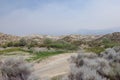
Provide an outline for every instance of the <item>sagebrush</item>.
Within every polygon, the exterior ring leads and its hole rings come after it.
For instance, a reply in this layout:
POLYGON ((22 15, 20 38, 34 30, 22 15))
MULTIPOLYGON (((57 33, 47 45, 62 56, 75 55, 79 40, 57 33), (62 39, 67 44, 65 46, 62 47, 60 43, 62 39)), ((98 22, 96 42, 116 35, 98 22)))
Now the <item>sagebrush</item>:
POLYGON ((71 70, 69 75, 68 78, 64 79, 67 80, 120 80, 120 46, 116 46, 118 47, 109 48, 107 49, 103 52, 98 55, 97 54, 89 53, 87 54, 79 53, 77 56, 71 57, 70 62, 70 66, 71 70))
POLYGON ((27 63, 28 62, 26 62, 21 58, 18 59, 10 58, 8 59, 7 59, 1 62, 0 67, 1 75, 0 80, 37 80, 37 77, 33 76, 32 71, 32 65, 27 63), (32 77, 31 75, 32 73, 32 77))

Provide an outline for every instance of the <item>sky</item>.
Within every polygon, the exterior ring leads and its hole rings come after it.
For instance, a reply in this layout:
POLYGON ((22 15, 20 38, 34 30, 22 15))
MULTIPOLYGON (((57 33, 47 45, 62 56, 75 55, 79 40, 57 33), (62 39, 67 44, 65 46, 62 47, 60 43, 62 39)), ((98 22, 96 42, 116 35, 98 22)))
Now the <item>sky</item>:
POLYGON ((114 32, 120 32, 120 0, 0 0, 0 32, 6 33, 9 34, 20 35, 39 34, 59 35, 68 34, 98 34, 114 32))

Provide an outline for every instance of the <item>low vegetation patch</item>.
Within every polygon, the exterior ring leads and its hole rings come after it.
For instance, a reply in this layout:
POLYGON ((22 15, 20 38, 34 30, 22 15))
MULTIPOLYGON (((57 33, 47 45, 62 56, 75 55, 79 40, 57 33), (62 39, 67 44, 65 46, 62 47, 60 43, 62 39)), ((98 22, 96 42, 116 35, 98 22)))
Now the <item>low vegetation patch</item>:
POLYGON ((88 48, 84 49, 88 52, 100 53, 106 49, 107 48, 111 48, 115 46, 120 46, 120 43, 111 41, 111 40, 107 38, 102 38, 104 39, 100 42, 91 42, 90 44, 90 48, 88 48))
POLYGON ((36 60, 40 59, 38 60, 44 59, 51 56, 64 53, 67 52, 69 52, 74 51, 78 49, 78 46, 75 45, 70 43, 63 40, 59 40, 55 41, 57 40, 53 41, 52 39, 46 38, 43 43, 42 45, 45 46, 43 47, 47 49, 44 51, 41 50, 40 52, 39 49, 40 48, 41 47, 37 46, 37 43, 33 41, 29 41, 28 44, 24 38, 22 39, 20 39, 18 43, 17 41, 17 43, 17 45, 15 45, 16 43, 12 42, 9 42, 7 45, 7 47, 11 47, 9 48, 5 48, 5 49, 0 51, 0 54, 5 54, 11 52, 17 51, 21 51, 30 53, 30 55, 34 56, 26 60, 31 61, 36 60), (31 49, 35 47, 39 48, 38 49, 31 49), (17 46, 18 47, 14 47, 16 46, 17 46))
POLYGON ((3 54, 16 51, 24 51, 20 48, 9 48, 11 49, 0 50, 0 54, 3 54))
POLYGON ((63 79, 64 75, 59 75, 57 76, 56 76, 50 79, 53 80, 65 80, 63 79))
POLYGON ((79 47, 75 45, 70 43, 63 40, 53 41, 49 39, 45 39, 47 40, 44 40, 44 45, 49 48, 63 49, 66 50, 77 50, 78 48, 79 47))
POLYGON ((92 47, 90 48, 86 48, 84 49, 88 52, 93 52, 98 54, 99 53, 100 53, 106 49, 102 47, 92 47))
POLYGON ((28 58, 27 61, 41 60, 46 58, 52 56, 64 53, 71 52, 71 50, 59 49, 51 50, 41 51, 37 51, 30 49, 26 49, 26 50, 20 47, 12 47, 14 48, 9 48, 4 50, 0 50, 0 54, 3 55, 1 54, 8 55, 16 55, 14 54, 7 54, 9 53, 19 51, 25 52, 29 53, 32 57, 28 58))
POLYGON ((52 56, 60 54, 67 52, 68 51, 61 50, 58 50, 54 51, 47 51, 37 52, 32 55, 34 56, 29 59, 27 59, 28 61, 39 60, 37 59, 41 60, 49 57, 52 56))
POLYGON ((35 47, 47 47, 48 49, 53 48, 58 49, 71 50, 77 50, 78 48, 78 46, 74 44, 67 42, 63 40, 53 40, 48 38, 44 39, 43 43, 40 44, 33 40, 30 40, 28 41, 23 38, 18 41, 16 42, 10 42, 6 43, 0 47, 6 48, 9 47, 26 47, 30 49, 30 48, 35 47))

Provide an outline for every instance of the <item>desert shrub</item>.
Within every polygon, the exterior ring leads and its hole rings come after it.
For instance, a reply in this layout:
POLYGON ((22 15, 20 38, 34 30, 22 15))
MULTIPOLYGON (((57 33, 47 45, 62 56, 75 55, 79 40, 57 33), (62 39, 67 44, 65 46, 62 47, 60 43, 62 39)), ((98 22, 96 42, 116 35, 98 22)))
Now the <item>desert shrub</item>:
POLYGON ((111 48, 118 45, 116 44, 118 43, 111 41, 111 40, 107 38, 103 38, 101 44, 102 46, 103 44, 105 48, 111 48))
POLYGON ((111 48, 115 46, 120 46, 120 43, 112 42, 110 43, 104 43, 104 47, 107 48, 111 48))
MULTIPOLYGON (((4 46, 9 47, 15 47, 26 46, 27 44, 26 40, 22 39, 21 40, 14 42, 10 41, 10 42, 4 44, 4 46)), ((32 42, 32 44, 33 44, 33 43, 32 42)))
POLYGON ((31 65, 27 63, 22 59, 21 58, 17 59, 10 58, 8 59, 7 59, 3 62, 1 63, 0 70, 2 75, 1 78, 3 80, 37 80, 35 79, 31 79, 34 77, 31 77, 31 73, 32 69, 31 70, 31 65))
POLYGON ((15 47, 19 47, 19 42, 17 41, 13 43, 14 48, 15 47))
POLYGON ((103 38, 102 41, 102 43, 110 43, 111 41, 111 40, 107 38, 103 38))
POLYGON ((25 46, 29 48, 33 47, 38 46, 36 41, 32 40, 31 40, 27 42, 27 40, 26 40, 23 38, 18 41, 16 41, 12 42, 14 41, 6 42, 6 43, 1 45, 1 46, 6 48, 7 47, 21 47, 25 46))
POLYGON ((7 45, 7 47, 11 47, 15 44, 12 42, 8 42, 7 45))
POLYGON ((90 48, 86 48, 84 49, 88 52, 93 52, 98 54, 105 50, 105 48, 103 47, 92 47, 90 48))
POLYGON ((30 41, 27 45, 27 46, 30 50, 31 47, 33 47, 37 46, 37 42, 32 40, 33 41, 30 41))
POLYGON ((118 42, 112 41, 111 40, 107 38, 103 38, 102 43, 101 41, 101 45, 104 45, 104 48, 111 48, 115 46, 120 46, 120 44, 118 42))
POLYGON ((104 38, 100 41, 93 41, 88 43, 89 46, 93 48, 95 47, 99 47, 98 48, 102 46, 103 47, 106 49, 107 48, 111 48, 115 46, 120 46, 120 43, 113 41, 112 41, 108 38, 104 38))
POLYGON ((53 42, 51 39, 47 38, 44 40, 44 44, 47 44, 45 45, 50 44, 53 42))
POLYGON ((18 51, 22 51, 22 49, 20 48, 9 48, 11 49, 0 50, 0 54, 8 53, 11 52, 18 51))
POLYGON ((14 41, 16 42, 9 41, 11 42, 7 42, 1 45, 3 48, 12 47, 16 47, 23 46, 23 43, 19 41, 14 41))
POLYGON ((91 41, 86 43, 91 47, 100 47, 102 44, 102 42, 98 41, 91 41))
POLYGON ((75 45, 65 41, 61 40, 53 41, 50 39, 45 39, 44 41, 44 45, 41 45, 47 47, 48 49, 53 48, 61 49, 72 50, 76 50, 78 47, 75 45))
POLYGON ((104 38, 102 42, 95 42, 89 43, 90 48, 86 48, 85 50, 89 52, 99 53, 103 51, 107 48, 111 48, 115 46, 120 46, 120 43, 114 42, 106 38, 104 38))
POLYGON ((6 48, 7 48, 7 44, 2 44, 1 47, 6 48))
POLYGON ((71 43, 74 45, 79 46, 83 44, 86 44, 87 42, 80 40, 82 41, 75 41, 71 43))
POLYGON ((49 44, 50 47, 55 48, 61 49, 72 50, 76 50, 78 47, 77 46, 72 44, 65 41, 54 41, 53 43, 49 44))
POLYGON ((26 40, 23 38, 19 40, 19 46, 26 46, 27 44, 26 40))
POLYGON ((62 43, 58 42, 53 43, 49 44, 50 47, 55 48, 65 48, 65 45, 67 48, 67 44, 62 43))
POLYGON ((70 68, 71 70, 67 80, 119 80, 120 78, 120 46, 116 46, 118 47, 115 47, 107 49, 103 52, 98 55, 97 54, 89 53, 85 53, 87 54, 80 53, 76 56, 72 56, 69 61, 70 61, 70 68))
POLYGON ((47 47, 49 50, 50 48, 50 44, 54 41, 50 40, 52 39, 46 38, 43 43, 43 45, 47 47))

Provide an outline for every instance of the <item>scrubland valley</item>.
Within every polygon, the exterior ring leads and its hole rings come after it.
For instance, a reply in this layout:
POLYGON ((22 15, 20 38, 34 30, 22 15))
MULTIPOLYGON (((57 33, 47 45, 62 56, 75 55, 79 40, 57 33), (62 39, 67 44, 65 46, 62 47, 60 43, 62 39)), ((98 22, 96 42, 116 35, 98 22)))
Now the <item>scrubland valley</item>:
POLYGON ((0 34, 0 80, 120 80, 120 32, 115 32, 113 33, 101 35, 73 35, 75 34, 69 35, 56 36, 44 35, 39 35, 19 36, 15 36, 7 34, 1 33, 0 34))

